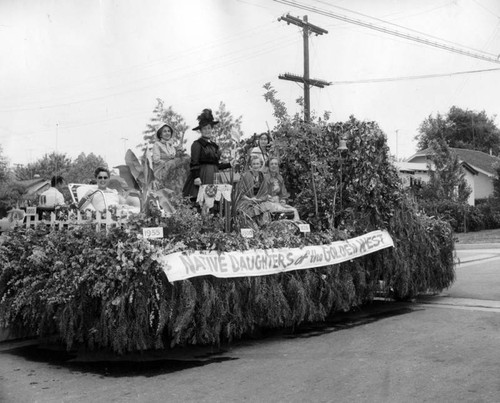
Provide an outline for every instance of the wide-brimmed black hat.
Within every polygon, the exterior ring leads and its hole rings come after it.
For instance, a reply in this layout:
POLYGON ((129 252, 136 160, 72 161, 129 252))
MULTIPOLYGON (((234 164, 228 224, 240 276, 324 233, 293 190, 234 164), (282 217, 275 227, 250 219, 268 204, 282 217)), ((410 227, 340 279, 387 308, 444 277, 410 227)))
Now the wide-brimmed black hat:
POLYGON ((160 141, 160 135, 161 131, 165 126, 169 127, 170 131, 171 131, 171 135, 173 135, 174 131, 171 125, 168 124, 163 122, 160 122, 158 126, 157 125, 156 136, 160 141))
POLYGON ((209 125, 213 126, 219 123, 219 121, 215 121, 211 109, 203 109, 202 113, 197 117, 198 122, 198 126, 192 129, 193 131, 199 130, 203 127, 209 125))

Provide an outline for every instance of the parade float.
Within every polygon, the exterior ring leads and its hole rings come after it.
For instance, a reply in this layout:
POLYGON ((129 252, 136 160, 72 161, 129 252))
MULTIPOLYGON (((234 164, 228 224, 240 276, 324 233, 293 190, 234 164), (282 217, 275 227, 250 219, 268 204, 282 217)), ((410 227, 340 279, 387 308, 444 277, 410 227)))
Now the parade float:
MULTIPOLYGON (((119 171, 141 200, 141 213, 120 217, 117 211, 108 211, 105 218, 72 216, 69 211, 63 220, 56 217, 36 225, 20 225, 0 237, 0 325, 16 336, 34 336, 62 343, 69 349, 82 348, 122 353, 192 344, 220 344, 253 334, 264 329, 283 328, 292 329, 304 323, 323 321, 334 315, 371 302, 377 295, 398 299, 410 299, 424 292, 441 291, 454 281, 452 232, 449 224, 423 215, 405 194, 389 156, 385 136, 375 123, 358 121, 352 118, 348 122, 309 124, 298 121, 281 125, 273 131, 274 146, 279 150, 282 172, 302 221, 298 224, 287 218, 278 217, 266 226, 257 226, 238 214, 238 196, 233 190, 226 196, 220 191, 222 211, 216 214, 201 212, 185 201, 156 188, 147 160, 129 157, 119 171), (162 204, 167 196, 173 212, 165 214, 162 204)), ((218 186, 210 190, 215 199, 218 186)))

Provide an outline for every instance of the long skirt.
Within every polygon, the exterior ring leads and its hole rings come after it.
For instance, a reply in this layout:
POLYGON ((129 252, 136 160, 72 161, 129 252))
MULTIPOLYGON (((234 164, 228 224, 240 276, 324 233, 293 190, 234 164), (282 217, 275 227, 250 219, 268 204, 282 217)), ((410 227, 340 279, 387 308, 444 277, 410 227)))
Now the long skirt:
MULTIPOLYGON (((215 174, 219 171, 218 166, 213 164, 207 165, 200 165, 200 174, 199 176, 203 185, 210 184, 214 184, 215 174)), ((197 199, 199 188, 199 186, 194 185, 194 179, 196 179, 193 174, 191 170, 183 187, 183 197, 188 197, 195 200, 197 199)))
POLYGON ((292 206, 286 204, 282 204, 278 202, 273 202, 270 201, 266 202, 262 202, 260 208, 263 210, 272 213, 284 213, 288 212, 293 213, 294 217, 294 220, 300 220, 300 218, 297 209, 292 206))

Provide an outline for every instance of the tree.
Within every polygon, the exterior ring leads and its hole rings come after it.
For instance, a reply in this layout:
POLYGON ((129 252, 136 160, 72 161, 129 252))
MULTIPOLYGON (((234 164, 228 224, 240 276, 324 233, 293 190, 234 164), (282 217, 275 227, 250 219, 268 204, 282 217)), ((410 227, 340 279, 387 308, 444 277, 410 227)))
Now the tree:
POLYGON ((143 138, 144 142, 139 145, 143 152, 149 144, 153 144, 156 139, 156 132, 160 123, 167 123, 173 128, 174 132, 173 134, 174 144, 184 146, 186 143, 184 136, 188 128, 184 118, 179 114, 173 110, 172 105, 165 109, 164 101, 159 98, 156 98, 157 103, 153 111, 153 116, 147 126, 146 130, 143 131, 143 138))
POLYGON ((433 151, 430 156, 429 165, 429 170, 430 180, 424 187, 422 194, 423 198, 427 199, 456 201, 462 203, 466 203, 471 191, 465 179, 465 174, 458 157, 447 145, 444 139, 439 140, 431 140, 430 147, 433 151))
POLYGON ((444 140, 449 147, 472 149, 488 153, 492 152, 495 156, 500 154, 500 131, 497 127, 494 122, 495 117, 491 118, 486 115, 485 111, 477 112, 463 109, 453 106, 444 117, 438 113, 435 118, 431 115, 423 121, 419 128, 419 134, 414 138, 418 141, 417 146, 420 151, 429 147, 432 140, 444 140))
POLYGON ((386 136, 375 122, 365 122, 357 120, 352 115, 347 122, 328 123, 329 113, 325 112, 322 117, 316 117, 311 113, 311 121, 306 123, 299 114, 289 117, 282 101, 277 98, 277 93, 270 85, 266 85, 265 99, 271 103, 278 124, 273 131, 275 150, 281 161, 280 169, 292 198, 291 204, 298 209, 301 217, 316 228, 339 228, 350 222, 351 227, 363 232, 382 222, 387 223, 401 201, 397 171, 390 161, 386 136), (341 142, 347 143, 348 152, 339 149, 341 142))
POLYGON ((53 175, 60 175, 64 177, 67 173, 71 165, 71 159, 69 158, 63 153, 52 152, 51 154, 46 154, 36 162, 27 164, 26 166, 22 166, 15 168, 14 172, 17 179, 22 180, 33 179, 37 175, 45 179, 50 180, 53 175))
POLYGON ((8 160, 6 156, 4 156, 2 147, 0 144, 0 184, 1 184, 7 181, 9 174, 8 164, 8 160))
POLYGON ((500 200, 500 164, 497 164, 495 167, 496 177, 493 179, 494 197, 500 200))
POLYGON ((284 102, 277 98, 277 91, 272 87, 271 83, 267 82, 263 87, 266 91, 264 94, 264 98, 266 102, 270 102, 273 108, 273 116, 276 118, 279 125, 282 125, 290 121, 290 117, 289 117, 287 109, 284 102))
POLYGON ((6 156, 4 156, 2 148, 0 144, 0 217, 5 216, 8 209, 12 207, 18 199, 21 193, 16 187, 12 185, 8 163, 6 156))
POLYGON ((6 215, 8 210, 16 206, 16 204, 20 199, 25 189, 22 185, 16 182, 11 180, 7 180, 6 182, 0 183, 0 218, 6 215))
POLYGON ((243 134, 241 127, 242 120, 242 116, 235 119, 229 111, 227 111, 226 106, 223 102, 220 102, 219 108, 214 115, 214 119, 220 123, 214 127, 214 133, 213 140, 219 145, 220 149, 229 148, 233 148, 242 136, 243 134))
POLYGON ((422 122, 418 130, 419 134, 414 138, 418 141, 417 146, 418 150, 423 150, 429 148, 431 141, 436 140, 446 140, 446 130, 447 132, 446 118, 441 115, 442 114, 437 113, 435 118, 431 115, 426 119, 422 122))
POLYGON ((103 157, 91 153, 87 155, 82 152, 71 164, 64 178, 67 183, 88 183, 88 181, 94 177, 94 172, 97 167, 109 167, 103 158, 103 157))

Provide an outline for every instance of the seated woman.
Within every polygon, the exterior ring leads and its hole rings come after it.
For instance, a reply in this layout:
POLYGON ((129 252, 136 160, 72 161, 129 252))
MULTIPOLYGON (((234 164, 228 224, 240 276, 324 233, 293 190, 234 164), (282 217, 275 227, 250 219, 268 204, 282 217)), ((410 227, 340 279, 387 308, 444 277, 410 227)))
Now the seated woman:
POLYGON ((97 188, 88 190, 86 194, 79 200, 78 209, 84 210, 92 206, 96 211, 105 212, 108 207, 113 206, 117 206, 117 208, 123 212, 129 212, 138 213, 140 209, 136 206, 128 205, 126 199, 120 195, 116 189, 109 188, 110 172, 107 168, 99 167, 95 170, 94 175, 97 181, 97 188))
POLYGON ((257 136, 257 143, 255 147, 250 150, 250 160, 255 156, 259 156, 263 161, 263 165, 261 169, 264 173, 267 173, 270 148, 272 146, 270 134, 266 132, 264 132, 257 136))
POLYGON ((282 176, 279 172, 279 161, 277 157, 271 157, 269 160, 269 168, 268 173, 264 175, 264 182, 263 187, 266 194, 266 201, 262 203, 261 207, 262 209, 271 213, 293 213, 293 220, 297 221, 300 219, 297 209, 287 204, 286 202, 289 195, 284 184, 284 180, 282 176))
POLYGON ((242 174, 237 189, 237 193, 241 194, 241 199, 237 208, 249 217, 253 219, 256 219, 259 224, 262 224, 269 221, 269 213, 261 206, 267 199, 267 195, 263 185, 264 183, 264 175, 261 170, 263 163, 261 158, 257 156, 252 158, 249 170, 242 174))

